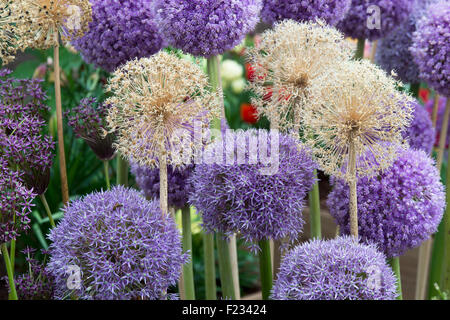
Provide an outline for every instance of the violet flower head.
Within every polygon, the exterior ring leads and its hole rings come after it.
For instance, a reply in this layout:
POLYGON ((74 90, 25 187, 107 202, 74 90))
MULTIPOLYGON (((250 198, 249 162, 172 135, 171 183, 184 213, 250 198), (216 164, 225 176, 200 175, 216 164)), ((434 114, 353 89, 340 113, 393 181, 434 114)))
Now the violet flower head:
POLYGON ((418 66, 420 71, 420 77, 443 96, 450 97, 450 2, 441 0, 427 7, 427 14, 419 20, 416 31, 413 36, 413 44, 410 49, 413 55, 415 62, 418 66))
MULTIPOLYGON (((436 126, 435 130, 436 138, 434 141, 434 146, 437 147, 439 146, 440 135, 441 129, 442 131, 442 126, 447 100, 447 98, 445 97, 440 96, 438 102, 438 110, 437 117, 436 126)), ((435 101, 433 100, 435 99, 431 99, 429 100, 428 100, 425 106, 430 116, 432 115, 433 110, 435 101)), ((447 149, 450 142, 450 124, 449 122, 449 127, 447 133, 446 144, 445 148, 446 147, 447 149)))
POLYGON ((106 117, 111 106, 112 105, 97 102, 96 98, 88 98, 81 100, 80 105, 65 113, 65 115, 68 119, 69 126, 72 128, 77 136, 85 141, 100 160, 107 161, 114 158, 116 151, 113 147, 114 135, 110 134, 103 136, 104 131, 106 127, 106 117))
POLYGON ((259 19, 259 15, 262 5, 262 0, 232 0, 228 1, 218 0, 154 0, 151 4, 154 10, 156 22, 164 39, 167 39, 169 45, 182 50, 187 53, 197 56, 209 57, 222 54, 226 51, 232 49, 242 41, 247 33, 253 31, 259 19))
MULTIPOLYGON (((417 247, 435 232, 442 218, 445 207, 445 192, 433 160, 424 151, 411 149, 405 150, 399 148, 398 157, 392 166, 379 175, 371 178, 359 178, 357 187, 359 235, 364 242, 374 242, 389 258, 402 255, 409 249, 417 247)), ((327 204, 332 215, 344 234, 350 234, 349 211, 349 191, 348 184, 340 180, 332 179, 333 189, 328 197, 327 204)))
POLYGON ((172 298, 167 293, 168 286, 175 285, 180 276, 182 265, 189 259, 182 251, 180 235, 173 219, 162 220, 158 202, 146 200, 140 192, 119 186, 110 191, 93 193, 72 202, 64 209, 65 215, 56 228, 52 230, 49 238, 52 242, 50 249, 50 260, 47 266, 48 272, 55 277, 55 298, 72 297, 82 299, 119 300, 142 299, 161 299, 172 298), (79 267, 81 274, 80 289, 69 290, 66 285, 70 274, 68 266, 79 267))
MULTIPOLYGON (((176 168, 172 166, 168 166, 168 206, 176 208, 182 208, 188 204, 188 195, 191 190, 188 180, 192 173, 193 169, 193 165, 188 165, 184 167, 176 168)), ((133 163, 131 165, 131 173, 136 177, 136 182, 147 198, 152 199, 159 199, 160 193, 160 180, 159 169, 150 168, 133 163)))
POLYGON ((396 278, 391 268, 387 265, 385 256, 372 244, 363 244, 356 242, 354 238, 348 236, 344 236, 329 240, 311 240, 296 247, 288 252, 282 260, 280 270, 272 291, 272 299, 279 300, 392 300, 396 298, 397 294, 396 278))
POLYGON ((272 24, 278 21, 289 19, 300 22, 318 19, 320 19, 326 22, 330 25, 335 25, 345 17, 351 5, 351 0, 313 0, 309 1, 287 0, 264 0, 263 8, 261 12, 262 19, 267 23, 272 24))
POLYGON ((131 1, 123 0, 91 0, 92 6, 92 22, 89 23, 89 30, 80 38, 73 41, 72 43, 77 50, 81 51, 82 56, 86 61, 104 69, 109 72, 112 72, 127 61, 137 58, 148 57, 154 54, 164 47, 164 41, 157 29, 157 25, 154 19, 152 12, 149 7, 149 1, 143 0, 135 0, 131 1))
POLYGON ((269 239, 280 239, 286 237, 294 240, 302 230, 304 223, 302 212, 305 202, 304 198, 315 182, 313 171, 317 166, 313 161, 309 150, 302 146, 293 138, 287 135, 279 134, 274 135, 264 130, 252 130, 244 131, 240 130, 236 131, 227 130, 223 140, 215 143, 206 151, 207 157, 203 164, 197 165, 191 179, 193 192, 190 196, 190 203, 202 213, 203 221, 206 232, 219 232, 229 235, 233 233, 239 233, 242 238, 249 243, 269 239), (222 150, 226 150, 220 163, 214 159, 220 159, 222 150), (263 160, 269 156, 277 156, 271 161, 263 160), (264 172, 267 168, 267 162, 271 163, 268 171, 264 172), (218 157, 216 151, 220 149, 218 157))
POLYGON ((372 41, 385 37, 400 24, 407 19, 412 9, 413 0, 352 0, 351 6, 345 18, 337 24, 337 28, 352 38, 361 38, 368 39, 372 41))
POLYGON ((430 116, 426 109, 417 101, 411 103, 414 109, 413 117, 414 117, 409 127, 404 131, 403 136, 406 140, 407 139, 411 148, 425 151, 428 155, 430 153, 433 147, 435 140, 435 133, 430 116))

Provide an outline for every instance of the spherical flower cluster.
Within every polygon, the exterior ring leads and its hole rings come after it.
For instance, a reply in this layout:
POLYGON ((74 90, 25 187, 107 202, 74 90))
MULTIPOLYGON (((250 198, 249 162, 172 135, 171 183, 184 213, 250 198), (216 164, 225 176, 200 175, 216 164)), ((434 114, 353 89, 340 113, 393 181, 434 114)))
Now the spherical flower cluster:
MULTIPOLYGON (((391 167, 379 175, 372 178, 362 178, 358 181, 357 190, 359 234, 363 241, 376 243, 381 250, 389 257, 400 256, 408 250, 418 246, 435 232, 442 218, 445 205, 445 198, 444 187, 440 181, 440 177, 433 160, 422 150, 405 150, 398 148, 398 157, 391 167)), ((331 214, 336 220, 344 234, 349 233, 349 187, 344 181, 333 179, 334 188, 328 197, 327 203, 331 214)))
POLYGON ((262 18, 265 22, 270 24, 287 19, 291 19, 299 22, 320 19, 326 22, 330 25, 335 25, 345 17, 351 5, 351 0, 316 0, 308 1, 286 0, 264 0, 264 5, 261 14, 262 18))
POLYGON ((49 248, 50 260, 46 268, 55 279, 55 297, 59 299, 66 297, 107 300, 112 299, 167 299, 167 289, 179 279, 182 265, 188 259, 182 252, 180 237, 173 218, 162 220, 158 202, 149 202, 139 192, 121 187, 116 187, 109 191, 90 194, 81 199, 72 202, 64 209, 65 215, 56 228, 52 230, 49 239, 53 242, 49 248), (68 266, 78 266, 81 270, 81 288, 68 291, 67 285, 68 275, 67 270, 68 266))
POLYGON ((418 21, 417 29, 413 37, 413 44, 411 49, 414 59, 420 70, 420 77, 430 85, 434 89, 444 96, 450 97, 450 58, 449 54, 450 50, 450 2, 445 0, 431 5, 427 8, 427 15, 418 21))
POLYGON ((86 98, 81 101, 80 105, 65 113, 65 115, 68 119, 69 126, 73 129, 76 135, 87 143, 100 160, 107 161, 115 157, 115 150, 113 146, 114 135, 110 134, 103 137, 103 133, 106 128, 106 117, 111 106, 107 104, 99 104, 95 98, 86 98))
POLYGON ((364 0, 352 0, 351 6, 346 17, 336 26, 348 36, 355 38, 362 38, 371 40, 376 40, 386 36, 399 25, 406 20, 412 9, 413 0, 374 0, 370 1, 364 0))
MULTIPOLYGON (((445 97, 440 96, 438 100, 437 111, 437 118, 435 131, 436 135, 436 139, 434 141, 434 145, 437 147, 439 144, 440 137, 440 133, 442 129, 442 124, 444 116, 446 104, 447 102, 447 98, 445 97)), ((426 104, 426 108, 430 116, 432 114, 434 107, 435 102, 434 99, 430 99, 426 104)), ((450 142, 450 124, 447 133, 446 146, 447 148, 450 142)))
POLYGON ((404 131, 403 136, 406 140, 407 139, 411 148, 425 151, 428 155, 430 153, 433 147, 435 140, 435 130, 433 127, 431 119, 427 110, 417 101, 410 103, 414 109, 413 119, 409 127, 404 131))
MULTIPOLYGON (((188 183, 188 179, 191 175, 193 168, 192 164, 181 168, 174 168, 171 166, 168 167, 168 205, 177 208, 183 208, 188 203, 188 195, 190 191, 190 184, 188 183)), ((147 198, 152 199, 159 199, 160 193, 160 177, 158 169, 147 168, 147 167, 132 163, 131 166, 131 173, 135 176, 136 182, 147 198)))
POLYGON ((152 12, 149 7, 149 2, 144 0, 135 0, 131 1, 121 0, 112 1, 108 0, 94 0, 92 3, 92 21, 89 25, 89 30, 80 38, 72 42, 75 48, 80 51, 83 57, 87 62, 111 72, 126 62, 135 58, 147 57, 157 52, 164 46, 164 42, 157 29, 152 12))
POLYGON ((17 33, 17 29, 11 18, 12 14, 12 10, 13 0, 0 0, 0 65, 5 65, 14 60, 17 49, 18 42, 17 33))
POLYGON ((232 49, 242 41, 246 34, 252 31, 259 20, 259 15, 262 5, 261 0, 233 0, 229 1, 215 0, 156 0, 151 3, 156 16, 156 22, 160 29, 163 38, 167 39, 169 45, 182 50, 187 53, 197 56, 209 57, 222 54, 226 51, 232 49))
POLYGON ((263 130, 252 129, 245 131, 226 131, 223 141, 216 142, 207 149, 205 164, 197 165, 191 179, 193 184, 190 202, 202 213, 204 226, 207 232, 221 232, 225 234, 239 233, 248 242, 254 242, 266 239, 280 239, 286 237, 295 239, 302 230, 304 222, 302 218, 302 211, 304 207, 304 199, 314 182, 314 176, 313 171, 316 167, 308 150, 298 144, 296 140, 289 136, 263 130), (270 153, 269 160, 266 148, 270 153))
POLYGON ((273 288, 272 299, 281 300, 392 300, 396 298, 397 294, 396 278, 391 268, 387 265, 385 256, 372 244, 360 244, 352 237, 345 236, 326 241, 322 240, 313 240, 302 244, 289 251, 283 259, 278 276, 273 288))

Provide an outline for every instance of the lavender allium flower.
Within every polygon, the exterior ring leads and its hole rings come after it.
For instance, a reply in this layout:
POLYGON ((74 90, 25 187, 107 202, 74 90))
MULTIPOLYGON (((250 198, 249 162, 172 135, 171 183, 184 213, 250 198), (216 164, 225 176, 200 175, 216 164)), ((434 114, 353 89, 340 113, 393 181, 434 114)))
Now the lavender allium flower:
MULTIPOLYGON (((190 184, 188 183, 188 179, 191 175, 193 168, 192 164, 181 168, 175 168, 171 166, 168 166, 168 205, 177 208, 183 208, 188 203, 188 195, 190 191, 190 184)), ((133 163, 131 165, 131 173, 136 177, 136 182, 147 198, 152 199, 159 199, 160 193, 160 180, 159 169, 153 169, 133 163)))
POLYGON ((69 126, 74 130, 75 134, 86 142, 100 160, 107 161, 114 158, 116 150, 113 148, 114 136, 113 134, 108 134, 103 138, 103 133, 106 127, 106 117, 111 106, 108 104, 99 104, 95 98, 87 98, 80 101, 80 105, 65 113, 65 115, 68 119, 69 126))
POLYGON ((190 197, 190 203, 196 207, 202 214, 204 227, 208 233, 218 231, 227 235, 238 232, 246 242, 253 242, 269 239, 280 239, 286 237, 295 239, 302 230, 304 222, 302 218, 302 211, 305 203, 304 199, 314 182, 313 170, 318 166, 313 162, 310 152, 293 138, 287 135, 279 134, 279 141, 271 140, 276 138, 264 130, 227 131, 222 142, 214 143, 209 150, 218 150, 223 146, 224 153, 222 165, 212 161, 208 157, 205 163, 214 163, 197 165, 191 179, 193 191, 190 197), (261 144, 267 143, 267 148, 270 152, 279 153, 278 164, 272 162, 272 174, 263 174, 260 169, 268 167, 261 161, 267 154, 261 144), (260 144, 256 149, 255 140, 259 137, 260 144), (239 157, 239 153, 245 152, 245 157, 239 157), (231 154, 234 158, 233 162, 228 158, 231 154), (258 164, 253 161, 257 156, 258 164))
POLYGON ((167 40, 169 45, 182 50, 187 53, 197 56, 209 57, 222 54, 226 51, 232 49, 242 41, 247 33, 252 32, 259 20, 259 15, 262 5, 262 0, 232 0, 228 1, 218 0, 154 0, 152 4, 157 24, 163 37, 167 40))
POLYGON ((433 127, 431 119, 426 109, 417 101, 411 103, 414 109, 413 117, 414 117, 409 127, 404 131, 403 136, 406 140, 407 139, 411 148, 425 151, 428 155, 430 153, 433 147, 435 140, 435 130, 433 127))
POLYGON ((320 19, 325 21, 330 25, 335 25, 345 17, 351 5, 351 0, 312 0, 308 1, 288 0, 263 0, 264 4, 261 13, 262 19, 267 23, 272 24, 275 22, 287 19, 291 19, 299 22, 320 19))
POLYGON ((47 267, 48 272, 55 277, 55 297, 59 299, 69 296, 85 299, 167 299, 167 288, 176 283, 180 276, 182 264, 189 258, 182 252, 180 236, 173 219, 161 219, 161 213, 158 202, 146 200, 141 193, 119 186, 109 191, 90 194, 69 204, 64 210, 65 214, 60 223, 51 232, 49 238, 52 242, 50 249, 50 260, 47 267), (78 266, 81 270, 81 289, 67 290, 68 266, 78 266))
POLYGON ((376 40, 384 37, 387 35, 404 21, 407 19, 412 8, 413 1, 409 0, 352 0, 351 6, 346 17, 336 26, 348 36, 355 38, 362 38, 371 40, 376 40))
MULTIPOLYGON (((438 102, 438 109, 436 125, 435 131, 436 133, 436 138, 434 141, 434 145, 437 147, 439 144, 440 137, 440 133, 442 128, 442 124, 445 111, 446 104, 447 102, 447 98, 445 97, 440 96, 438 102)), ((426 104, 425 106, 429 114, 432 115, 433 110, 434 106, 434 99, 430 99, 426 104)), ((450 124, 447 132, 446 147, 447 148, 448 147, 450 140, 450 124)))
MULTIPOLYGON (((363 241, 376 243, 383 252, 389 257, 400 256, 408 250, 418 246, 435 232, 442 218, 445 205, 445 192, 433 160, 423 150, 404 150, 399 148, 398 157, 392 166, 379 175, 372 178, 359 178, 357 187, 359 234, 363 241)), ((349 190, 347 184, 343 181, 332 178, 333 189, 328 198, 327 203, 331 214, 340 226, 343 233, 348 234, 350 230, 349 223, 349 190)))
POLYGON ((281 300, 392 300, 396 298, 397 294, 396 278, 391 269, 387 264, 385 256, 372 244, 362 244, 355 242, 353 237, 344 236, 330 240, 313 240, 302 244, 289 251, 283 259, 278 276, 273 288, 272 299, 281 300))
POLYGON ((427 14, 418 22, 417 29, 413 36, 413 44, 411 49, 414 59, 420 70, 420 77, 430 85, 434 89, 444 96, 450 97, 450 2, 444 0, 431 5, 427 9, 427 14))
POLYGON ((143 0, 117 0, 113 1, 107 0, 92 0, 92 16, 93 20, 89 24, 89 30, 80 38, 72 42, 75 48, 81 52, 82 56, 86 61, 104 69, 109 72, 112 72, 127 61, 137 58, 148 57, 159 51, 164 46, 164 42, 157 29, 157 25, 155 21, 152 12, 149 7, 149 1, 143 0))

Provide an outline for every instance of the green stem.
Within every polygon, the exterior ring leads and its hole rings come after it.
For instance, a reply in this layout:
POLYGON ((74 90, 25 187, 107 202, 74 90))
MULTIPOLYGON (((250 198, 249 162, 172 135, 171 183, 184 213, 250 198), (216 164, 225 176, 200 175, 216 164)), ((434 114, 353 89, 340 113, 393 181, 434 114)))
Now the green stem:
MULTIPOLYGON (((441 289, 443 288, 443 279, 445 264, 446 247, 445 238, 445 216, 438 228, 438 230, 434 238, 431 259, 430 263, 428 287, 428 300, 439 295, 439 292, 435 289, 435 284, 438 284, 441 289)), ((445 213, 446 215, 449 213, 445 213)))
POLYGON ((231 261, 230 254, 229 242, 225 239, 223 233, 218 233, 216 238, 218 254, 219 264, 219 268, 223 298, 234 300, 236 299, 236 295, 235 295, 233 278, 232 267, 231 261))
MULTIPOLYGON (((218 91, 222 91, 222 84, 220 76, 219 58, 218 56, 214 56, 207 59, 207 71, 211 87, 214 92, 218 91)), ((211 127, 214 129, 221 129, 221 119, 225 119, 225 111, 222 103, 221 113, 222 112, 221 118, 212 120, 211 127)))
POLYGON ((268 240, 263 240, 259 242, 260 249, 259 256, 260 274, 262 289, 262 296, 263 300, 268 300, 271 292, 272 286, 272 264, 271 260, 270 241, 268 240))
POLYGON ((126 160, 122 158, 122 157, 119 153, 117 156, 117 183, 118 185, 122 185, 126 187, 128 186, 128 164, 126 160))
POLYGON ((183 265, 183 276, 185 295, 185 300, 195 300, 194 276, 193 271, 193 263, 192 244, 191 221, 190 208, 191 207, 187 206, 182 209, 182 235, 183 253, 188 251, 191 257, 190 262, 183 265))
MULTIPOLYGON (((14 239, 12 239, 10 245, 10 261, 12 272, 14 275, 15 267, 15 262, 16 244, 16 240, 14 239)), ((9 292, 9 297, 8 295, 9 300, 12 300, 13 296, 12 292, 9 292)))
POLYGON ((364 57, 365 43, 365 39, 363 38, 359 38, 357 42, 357 48, 354 59, 363 59, 364 57))
POLYGON ((44 206, 48 217, 52 228, 55 228, 56 226, 55 222, 53 218, 52 214, 46 199, 45 194, 43 194, 39 196, 44 206))
POLYGON ((398 257, 394 257, 389 259, 388 260, 388 261, 393 270, 395 275, 396 275, 397 281, 397 289, 398 295, 397 300, 401 300, 403 299, 402 290, 401 280, 400 267, 400 258, 398 257))
POLYGON ((444 238, 444 242, 443 246, 446 248, 444 254, 443 252, 443 257, 444 265, 443 265, 445 272, 443 289, 450 292, 450 262, 448 261, 450 258, 450 210, 449 206, 450 202, 450 168, 448 167, 450 164, 450 151, 448 157, 446 179, 446 201, 447 205, 444 216, 443 221, 445 234, 444 238))
POLYGON ((214 234, 210 233, 203 233, 204 253, 205 274, 205 278, 206 300, 217 300, 216 289, 216 279, 215 266, 214 243, 214 234))
MULTIPOLYGON (((321 239, 322 235, 321 234, 321 226, 320 205, 320 201, 319 182, 316 182, 313 187, 313 188, 309 193, 309 202, 311 230, 311 238, 321 239)), ((315 178, 317 178, 317 170, 315 170, 314 173, 315 178)))
POLYGON ((11 295, 10 296, 12 301, 13 300, 18 300, 14 279, 14 275, 12 270, 11 263, 9 256, 8 250, 5 243, 4 242, 1 246, 2 253, 4 258, 5 264, 7 271, 8 278, 10 290, 11 295))
POLYGON ((410 86, 410 91, 413 96, 413 97, 418 98, 419 96, 420 82, 418 83, 412 83, 410 86))
POLYGON ((109 161, 103 161, 104 168, 104 172, 106 184, 107 190, 110 190, 110 185, 109 168, 109 161))

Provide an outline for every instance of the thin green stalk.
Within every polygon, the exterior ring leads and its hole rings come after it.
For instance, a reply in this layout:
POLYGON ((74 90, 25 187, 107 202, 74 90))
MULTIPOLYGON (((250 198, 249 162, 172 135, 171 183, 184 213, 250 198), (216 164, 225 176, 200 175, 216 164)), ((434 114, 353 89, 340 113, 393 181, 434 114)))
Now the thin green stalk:
POLYGON ((417 98, 419 97, 420 83, 412 83, 410 86, 410 91, 413 96, 413 97, 417 98))
POLYGON ((443 289, 450 292, 450 262, 448 261, 450 258, 450 210, 449 206, 450 200, 450 167, 449 169, 450 161, 450 151, 448 157, 446 179, 446 201, 447 205, 443 221, 445 234, 443 246, 446 248, 443 257, 444 265, 443 265, 445 272, 444 278, 443 289))
POLYGON ((193 269, 192 241, 191 222, 190 208, 191 207, 187 206, 182 209, 182 236, 183 252, 189 251, 191 257, 190 262, 183 265, 183 276, 185 295, 185 300, 195 300, 194 276, 193 269))
POLYGON ((55 228, 56 226, 55 222, 53 218, 52 214, 46 199, 45 194, 43 194, 39 196, 44 206, 48 217, 52 228, 55 228))
POLYGON ((4 258, 5 264, 7 271, 8 278, 10 290, 10 300, 18 300, 18 298, 14 280, 14 275, 12 270, 11 263, 9 256, 8 250, 5 243, 4 242, 1 246, 2 253, 4 258))
POLYGON ((359 38, 357 42, 357 49, 354 58, 357 59, 362 59, 364 58, 365 40, 364 38, 359 38))
POLYGON ((126 160, 122 158, 122 157, 119 153, 117 156, 117 183, 118 185, 122 185, 126 187, 128 186, 128 164, 126 160))
POLYGON ((229 242, 225 239, 223 233, 218 233, 216 238, 218 254, 219 264, 219 271, 220 275, 223 298, 235 300, 236 298, 234 287, 232 266, 231 262, 230 253, 229 242))
MULTIPOLYGON (((16 240, 14 239, 12 239, 10 245, 10 261, 12 272, 14 275, 15 267, 15 260, 16 244, 16 240)), ((12 292, 9 292, 9 297, 8 295, 9 300, 12 300, 13 297, 12 292)))
MULTIPOLYGON (((309 203, 311 230, 311 238, 321 239, 322 236, 321 231, 321 226, 320 205, 320 201, 319 182, 316 182, 313 187, 313 188, 309 193, 309 203)), ((314 173, 315 178, 317 178, 317 170, 315 170, 314 173)))
POLYGON ((217 296, 216 291, 217 291, 216 284, 215 261, 214 248, 214 234, 210 233, 203 233, 204 252, 205 278, 206 300, 216 300, 217 296))
MULTIPOLYGON (((428 300, 439 295, 439 293, 436 289, 435 284, 438 284, 441 289, 443 288, 443 279, 445 264, 446 247, 445 240, 445 216, 443 220, 440 224, 434 238, 431 258, 429 270, 428 293, 428 300)), ((446 215, 449 213, 445 213, 446 215)))
POLYGON ((272 265, 271 261, 270 240, 264 240, 259 242, 260 249, 259 256, 260 274, 262 289, 262 296, 263 300, 268 300, 272 289, 272 265))
POLYGON ((109 168, 109 161, 103 161, 104 168, 104 172, 106 184, 107 190, 110 190, 110 185, 109 168))
POLYGON ((404 299, 403 298, 402 291, 401 279, 400 266, 400 258, 398 257, 394 257, 389 259, 388 260, 388 261, 393 270, 395 275, 397 279, 397 289, 398 295, 397 299, 400 300, 404 299))

